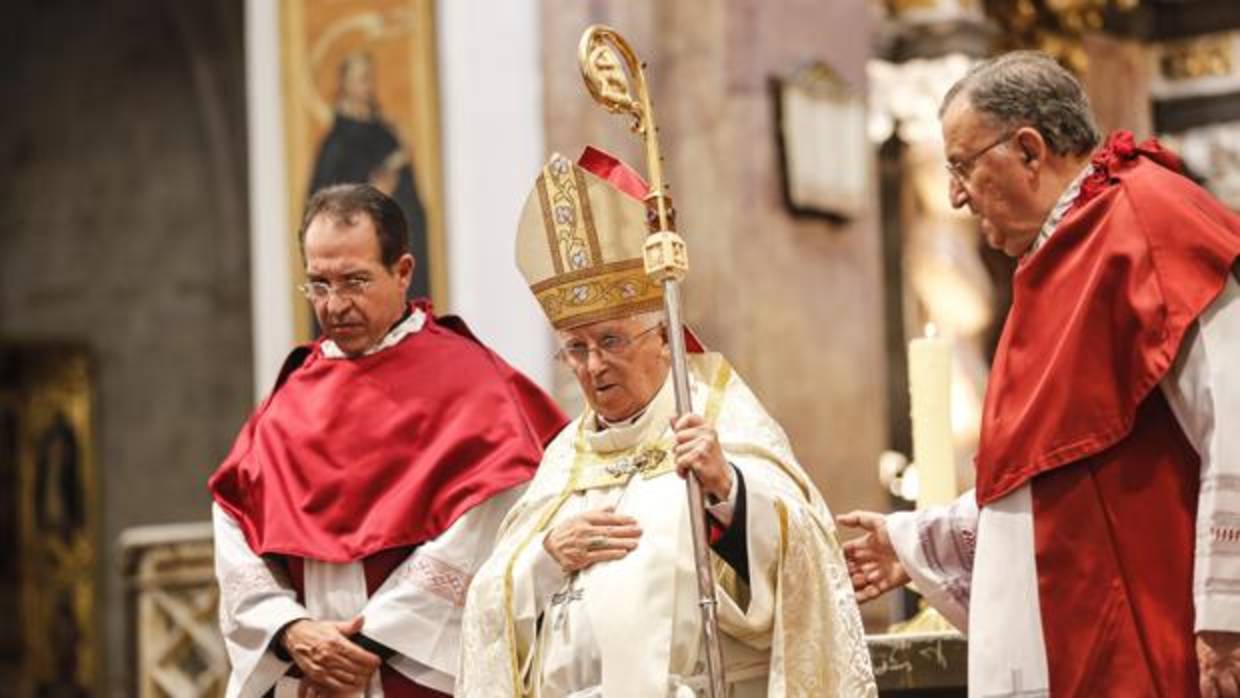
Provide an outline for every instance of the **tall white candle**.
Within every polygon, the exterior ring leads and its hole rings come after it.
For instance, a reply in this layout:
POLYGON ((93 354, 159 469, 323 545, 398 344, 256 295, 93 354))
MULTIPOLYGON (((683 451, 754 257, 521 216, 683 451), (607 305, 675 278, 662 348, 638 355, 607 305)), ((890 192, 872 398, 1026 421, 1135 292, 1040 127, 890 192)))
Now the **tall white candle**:
POLYGON ((951 423, 951 390, 952 348, 950 340, 934 335, 933 326, 927 326, 927 336, 911 340, 909 347, 909 378, 911 405, 913 448, 913 461, 917 468, 919 484, 917 501, 919 508, 945 504, 955 499, 957 492, 951 423))

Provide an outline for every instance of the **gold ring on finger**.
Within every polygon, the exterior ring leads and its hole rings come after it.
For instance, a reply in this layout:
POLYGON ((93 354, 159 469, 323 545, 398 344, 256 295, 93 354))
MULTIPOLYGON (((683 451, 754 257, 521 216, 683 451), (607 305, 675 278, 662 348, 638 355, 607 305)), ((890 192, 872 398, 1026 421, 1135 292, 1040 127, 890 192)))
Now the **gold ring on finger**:
POLYGON ((606 547, 607 543, 606 538, 601 536, 597 536, 590 539, 587 543, 587 550, 598 550, 606 547))

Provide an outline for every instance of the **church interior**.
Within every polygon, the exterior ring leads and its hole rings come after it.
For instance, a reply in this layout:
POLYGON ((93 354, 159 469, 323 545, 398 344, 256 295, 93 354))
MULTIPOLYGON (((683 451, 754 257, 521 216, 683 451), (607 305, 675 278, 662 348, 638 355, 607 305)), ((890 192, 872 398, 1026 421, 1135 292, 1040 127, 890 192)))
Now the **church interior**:
MULTIPOLYGON (((683 293, 685 320, 706 345, 725 354, 783 428, 832 511, 908 509, 948 501, 969 488, 988 370, 1009 302, 1013 261, 986 246, 968 213, 950 207, 938 107, 945 90, 978 60, 1015 47, 1045 50, 1082 79, 1104 132, 1126 129, 1178 151, 1192 176, 1232 209, 1240 211, 1240 5, 1233 0, 520 0, 221 0, 214 2, 17 0, 0 23, 0 76, 11 107, 0 113, 0 159, 11 175, 0 196, 0 566, 0 636, 0 681, 14 697, 222 696, 228 669, 217 626, 207 479, 225 457, 236 431, 272 386, 288 349, 315 336, 313 316, 294 286, 303 280, 296 236, 301 207, 318 184, 346 177, 373 182, 400 202, 415 229, 416 288, 439 312, 461 315, 480 339, 550 392, 570 415, 582 408, 571 374, 553 360, 555 338, 513 263, 513 239, 529 185, 553 152, 572 158, 593 144, 646 171, 646 152, 625 119, 602 110, 583 86, 577 56, 583 29, 603 23, 624 34, 643 60, 678 227, 688 246, 690 269, 683 293), (918 412, 943 435, 943 453, 914 456, 913 430, 918 412), (942 379, 942 391, 926 405, 910 397, 910 383, 942 379)), ((871 647, 882 695, 964 695, 963 639, 949 633, 935 641, 936 664, 887 631, 917 613, 918 597, 910 591, 862 606, 868 632, 890 638, 871 647)))

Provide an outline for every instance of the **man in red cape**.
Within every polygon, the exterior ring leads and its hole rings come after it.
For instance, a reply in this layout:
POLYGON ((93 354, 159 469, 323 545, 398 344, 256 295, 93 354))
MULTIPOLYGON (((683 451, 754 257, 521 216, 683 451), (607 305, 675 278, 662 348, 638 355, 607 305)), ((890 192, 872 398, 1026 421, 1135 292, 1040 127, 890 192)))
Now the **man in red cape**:
POLYGON ((1013 301, 996 354, 984 405, 975 489, 947 508, 883 516, 864 511, 840 519, 868 533, 846 545, 859 597, 871 598, 911 578, 930 602, 970 635, 969 688, 973 696, 1240 696, 1240 364, 1240 288, 1234 275, 1240 251, 1240 218, 1183 175, 1180 160, 1151 141, 1136 145, 1130 133, 1115 133, 1102 147, 1083 90, 1073 77, 1041 53, 1015 52, 979 64, 946 95, 941 112, 953 203, 977 215, 989 244, 1021 259, 1013 280, 1013 301))
POLYGON ((438 696, 451 692, 457 667, 461 612, 472 575, 489 553, 498 526, 540 462, 542 447, 567 421, 548 396, 473 337, 458 318, 433 316, 428 303, 404 301, 414 268, 400 206, 370 185, 339 185, 319 191, 309 202, 300 235, 309 281, 304 287, 324 336, 288 356, 274 390, 244 426, 226 460, 211 479, 221 623, 232 668, 227 696, 299 695, 438 696))

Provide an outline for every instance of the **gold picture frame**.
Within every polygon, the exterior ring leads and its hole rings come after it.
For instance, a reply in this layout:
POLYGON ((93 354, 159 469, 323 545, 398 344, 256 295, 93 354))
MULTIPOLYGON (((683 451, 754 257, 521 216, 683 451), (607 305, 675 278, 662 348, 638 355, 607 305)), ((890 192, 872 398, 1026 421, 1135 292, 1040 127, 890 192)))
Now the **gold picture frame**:
MULTIPOLYGON (((298 283, 305 279, 297 232, 306 201, 317 187, 344 181, 368 181, 396 197, 410 222, 410 240, 417 263, 411 295, 429 295, 437 307, 446 307, 448 287, 443 227, 442 166, 433 0, 283 0, 281 7, 281 68, 286 146, 291 277, 298 283)), ((294 331, 298 340, 310 340, 313 325, 310 306, 292 288, 294 295, 294 331)))
POLYGON ((0 467, 6 485, 7 509, 16 504, 17 531, 8 531, 4 537, 17 540, 17 550, 10 552, 9 573, 16 568, 19 591, 21 612, 16 620, 22 640, 20 676, 9 687, 16 696, 55 695, 101 695, 104 678, 99 596, 100 509, 94 428, 94 374, 90 355, 84 347, 58 344, 2 343, 0 349, 0 467))

